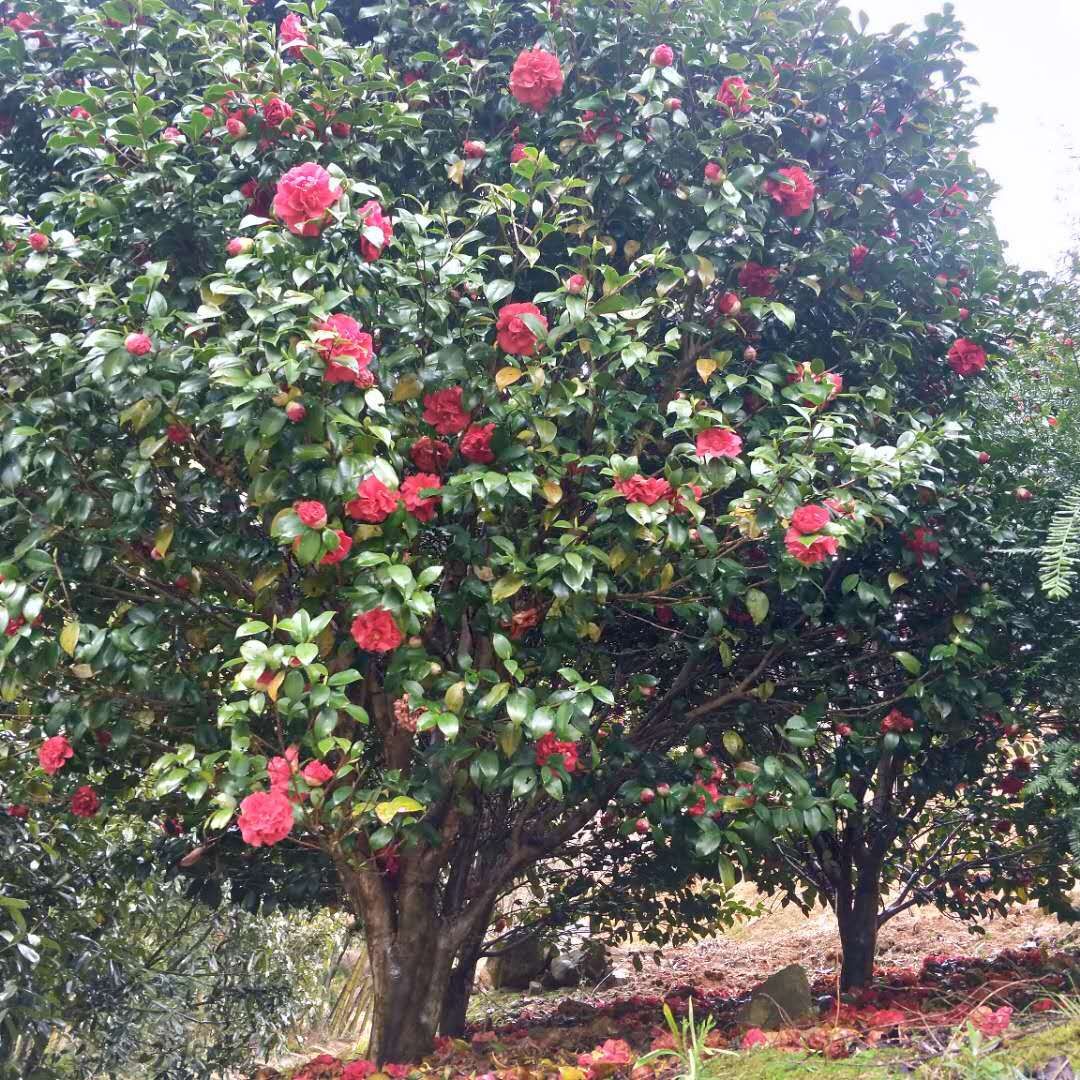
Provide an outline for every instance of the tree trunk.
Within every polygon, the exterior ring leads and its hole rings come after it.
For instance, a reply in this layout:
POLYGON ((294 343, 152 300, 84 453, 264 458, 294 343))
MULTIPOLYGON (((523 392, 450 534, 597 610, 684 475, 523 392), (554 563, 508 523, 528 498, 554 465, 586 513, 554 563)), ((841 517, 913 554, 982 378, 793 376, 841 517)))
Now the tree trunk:
POLYGON ((465 1031, 467 1010, 471 996, 476 967, 479 960, 479 950, 467 950, 458 959, 451 974, 441 1016, 439 1031, 443 1036, 460 1037, 465 1031))
POLYGON ((847 990, 866 986, 872 979, 877 943, 880 894, 880 867, 865 867, 860 869, 859 875, 850 904, 840 908, 837 913, 842 952, 841 989, 847 990))

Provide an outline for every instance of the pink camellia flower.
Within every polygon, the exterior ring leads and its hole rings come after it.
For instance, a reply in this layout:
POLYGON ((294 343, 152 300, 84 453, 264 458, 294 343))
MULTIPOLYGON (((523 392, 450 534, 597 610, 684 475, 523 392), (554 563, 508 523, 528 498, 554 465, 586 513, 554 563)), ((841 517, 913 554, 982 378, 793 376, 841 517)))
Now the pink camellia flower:
POLYGON ((358 647, 368 652, 388 652, 397 648, 405 639, 389 611, 379 606, 355 617, 351 627, 351 634, 358 647))
POLYGON ((653 49, 650 58, 650 65, 657 68, 663 68, 670 67, 674 61, 674 52, 670 46, 666 44, 660 44, 653 49))
POLYGON ((584 275, 580 274, 574 274, 569 277, 565 284, 566 291, 572 295, 581 295, 587 288, 588 282, 584 275))
POLYGON ((764 185, 764 190, 778 205, 782 214, 788 217, 797 217, 806 212, 812 206, 816 190, 809 176, 800 167, 787 167, 777 170, 778 175, 784 179, 767 179, 764 185))
MULTIPOLYGON (((284 756, 276 756, 270 759, 267 765, 267 770, 270 781, 271 791, 287 793, 292 785, 292 780, 299 770, 299 750, 294 744, 286 749, 284 756)), ((268 675, 267 685, 273 681, 274 673, 267 671, 259 680, 268 675)))
POLYGON ((723 168, 717 162, 711 161, 704 166, 704 179, 707 184, 716 185, 724 181, 725 175, 723 168))
POLYGON ((69 114, 72 119, 79 120, 88 120, 92 117, 87 109, 81 106, 73 106, 69 114))
POLYGON ((329 217, 329 210, 341 197, 343 193, 341 186, 331 178, 328 172, 316 163, 306 163, 289 170, 279 180, 273 201, 273 210, 276 215, 294 235, 309 237, 318 236, 329 217))
POLYGON ((126 350, 130 355, 139 357, 144 356, 151 352, 153 348, 153 343, 151 338, 147 334, 140 332, 134 332, 127 335, 124 342, 124 346, 126 350))
POLYGON ((233 237, 228 242, 226 246, 226 251, 229 256, 233 257, 251 252, 255 242, 250 237, 233 237))
POLYGON ((384 215, 382 205, 374 200, 369 200, 358 210, 362 229, 359 245, 361 256, 366 262, 375 262, 393 238, 393 226, 391 220, 384 215))
POLYGON ((368 476, 358 484, 357 497, 345 504, 345 511, 348 516, 365 523, 374 524, 382 522, 396 510, 400 497, 375 476, 368 476))
POLYGON ((588 1053, 578 1055, 578 1065, 587 1071, 587 1080, 605 1080, 616 1072, 625 1069, 633 1063, 635 1056, 628 1043, 622 1040, 608 1039, 600 1046, 588 1053))
POLYGON ((869 252, 869 248, 864 245, 860 244, 852 247, 849 256, 849 264, 850 268, 854 273, 862 270, 869 252))
POLYGON ((734 458, 740 455, 742 447, 742 438, 731 429, 723 428, 709 428, 698 433, 695 442, 696 454, 706 462, 715 458, 734 458))
POLYGON ((327 513, 324 505, 316 500, 302 500, 294 503, 294 508, 300 520, 305 526, 315 529, 322 529, 327 524, 327 513))
POLYGON ((531 303, 510 303, 503 306, 498 313, 496 325, 498 346, 510 355, 533 356, 536 352, 538 343, 536 335, 522 317, 527 315, 535 318, 546 332, 548 328, 548 322, 536 305, 531 303))
POLYGON ((768 1038, 763 1030, 759 1028, 751 1028, 744 1034, 739 1047, 744 1050, 749 1050, 758 1047, 768 1046, 768 1038))
POLYGON ((28 238, 29 245, 34 252, 44 252, 50 245, 50 239, 46 234, 35 231, 30 234, 28 238))
POLYGON ((341 1075, 341 1080, 365 1080, 378 1071, 377 1066, 371 1061, 364 1059, 357 1059, 346 1064, 341 1075))
POLYGON ((962 377, 972 375, 982 371, 987 362, 987 356, 983 348, 976 343, 964 338, 958 338, 953 344, 948 353, 947 358, 949 365, 957 375, 962 377))
POLYGON ((400 486, 400 495, 407 511, 420 521, 425 523, 431 521, 436 511, 440 496, 421 497, 420 492, 427 489, 437 489, 442 487, 441 479, 437 475, 420 473, 407 477, 400 486))
POLYGON ((254 847, 274 845, 290 834, 294 823, 293 804, 282 790, 274 790, 269 792, 258 791, 248 796, 240 804, 240 814, 237 822, 244 843, 254 847))
POLYGON ((334 771, 327 766, 322 761, 314 760, 306 764, 302 771, 302 775, 305 781, 311 786, 316 787, 321 786, 333 778, 334 771))
POLYGON ((838 550, 838 543, 835 537, 827 536, 820 536, 808 542, 796 528, 792 527, 785 534, 784 541, 787 552, 804 565, 808 566, 815 565, 836 554, 838 550))
POLYGON ((302 47, 310 43, 302 20, 297 13, 291 12, 283 18, 279 28, 279 47, 287 52, 290 57, 299 59, 302 55, 302 47))
POLYGON ((345 314, 337 313, 315 326, 315 331, 319 341, 319 352, 326 365, 324 380, 331 383, 350 382, 358 383, 358 376, 367 369, 374 357, 373 337, 364 330, 356 320, 345 314))
POLYGON ((892 709, 881 722, 881 733, 888 733, 893 732, 898 733, 911 732, 915 726, 915 722, 913 718, 898 709, 892 709))
POLYGON ((233 116, 228 118, 225 125, 226 131, 229 136, 235 139, 242 139, 247 135, 248 131, 246 124, 238 117, 233 116))
POLYGON ((751 107, 749 103, 752 96, 752 90, 740 76, 730 76, 724 79, 716 96, 716 101, 721 105, 726 107, 736 114, 743 114, 749 111, 751 107))
POLYGON ((456 434, 464 430, 469 425, 470 415, 462 409, 462 387, 452 387, 432 392, 424 397, 423 421, 435 429, 438 434, 445 435, 456 434))
POLYGON ((320 561, 321 565, 334 565, 339 563, 348 557, 353 542, 351 536, 343 530, 335 530, 338 540, 338 545, 334 550, 330 551, 323 555, 320 561))
POLYGON ((174 126, 166 127, 160 136, 162 140, 175 143, 184 141, 185 137, 181 131, 174 126))
POLYGON ((509 86, 511 94, 521 103, 539 112, 544 111, 563 90, 564 76, 558 57, 541 49, 526 49, 519 53, 510 75, 509 86))
POLYGON ((466 140, 463 144, 463 153, 465 158, 471 160, 478 160, 483 158, 486 154, 487 148, 484 142, 477 140, 466 140))
POLYGON ((614 481, 614 489, 625 497, 628 502, 642 503, 650 506, 662 500, 671 498, 673 490, 669 482, 662 477, 647 478, 640 474, 636 474, 627 479, 614 481))
POLYGON ((96 814, 101 804, 100 798, 91 786, 82 785, 73 794, 70 804, 71 813, 82 818, 91 818, 96 814))
POLYGON ((515 164, 527 157, 525 144, 519 142, 512 145, 509 159, 511 164, 515 164))
POLYGON ((410 458, 420 471, 438 473, 444 470, 451 459, 452 450, 448 443, 442 440, 434 439, 428 436, 423 436, 411 445, 409 452, 410 458))
POLYGON ((775 280, 779 275, 779 270, 767 267, 753 261, 747 261, 738 273, 738 283, 749 295, 761 298, 768 298, 776 293, 775 280))
POLYGON ((282 124, 293 116, 294 111, 292 106, 279 97, 274 96, 268 99, 262 106, 262 113, 265 123, 272 128, 280 128, 282 124))
POLYGON ((491 441, 496 425, 492 423, 480 425, 473 424, 464 432, 459 443, 459 449, 463 457, 468 461, 481 464, 489 464, 495 460, 495 455, 491 448, 491 441))
POLYGON ((74 752, 66 736, 62 734, 47 738, 38 749, 38 759, 43 771, 50 775, 54 775, 64 767, 65 763, 73 757, 74 752))
POLYGON ((823 506, 815 504, 807 504, 796 509, 791 518, 791 525, 799 534, 806 535, 820 532, 830 522, 830 514, 828 509, 823 506))

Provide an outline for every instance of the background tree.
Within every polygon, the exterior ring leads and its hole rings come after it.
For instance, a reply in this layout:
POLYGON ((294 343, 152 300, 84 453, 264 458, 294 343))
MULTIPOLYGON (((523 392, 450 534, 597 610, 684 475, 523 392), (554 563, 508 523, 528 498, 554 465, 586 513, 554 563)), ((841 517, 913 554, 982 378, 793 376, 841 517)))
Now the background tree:
MULTIPOLYGON (((2 34, 6 98, 41 124, 52 163, 42 193, 5 173, 1 521, 4 720, 52 778, 48 809, 95 817, 123 805, 184 820, 203 859, 271 867, 300 859, 317 896, 327 863, 364 927, 376 993, 372 1054, 382 1061, 417 1059, 464 1014, 449 1008, 504 891, 587 829, 615 828, 647 858, 691 844, 730 881, 783 846, 786 867, 838 904, 848 986, 869 978, 880 890, 908 869, 893 863, 959 761, 987 767, 1010 669, 1025 663, 1010 576, 984 566, 1003 488, 979 464, 965 392, 1003 352, 1014 312, 985 205, 992 188, 968 157, 975 126, 951 14, 910 36, 863 34, 834 3, 724 0, 694 4, 385 4, 350 19, 351 44, 321 0, 272 24, 239 0, 172 8, 156 0, 108 1, 96 10, 47 0, 2 34), (844 861, 829 853, 885 821, 885 849, 844 861)), ((42 776, 25 753, 5 764, 13 799, 42 776)), ((956 810, 964 844, 985 822, 975 794, 956 810)))

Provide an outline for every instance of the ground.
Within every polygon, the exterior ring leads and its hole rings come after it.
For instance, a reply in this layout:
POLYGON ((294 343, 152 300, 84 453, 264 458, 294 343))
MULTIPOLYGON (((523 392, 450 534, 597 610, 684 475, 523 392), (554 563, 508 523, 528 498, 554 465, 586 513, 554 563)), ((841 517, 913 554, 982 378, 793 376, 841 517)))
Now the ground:
MULTIPOLYGON (((470 1010, 470 1040, 445 1043, 421 1069, 430 1075, 508 1080, 601 1080, 605 1077, 729 1077, 733 1080, 777 1080, 798 1075, 826 1080, 881 1080, 912 1074, 931 1080, 947 1077, 998 1080, 1037 1075, 1042 1080, 1072 1080, 1067 1060, 1080 1070, 1080 934, 1029 907, 987 924, 979 937, 933 910, 909 910, 883 928, 876 985, 860 995, 837 998, 838 946, 833 919, 825 911, 808 916, 778 905, 764 905, 762 914, 719 937, 656 955, 635 946, 616 954, 616 966, 627 980, 622 985, 527 995, 479 991, 470 1010), (806 967, 820 1011, 814 1020, 776 1032, 749 1035, 734 1017, 741 999, 768 974, 794 962, 806 967), (694 1033, 701 1045, 697 1054, 686 1048, 694 1033), (675 1033, 665 1027, 666 1004, 675 1033), (649 1058, 652 1050, 673 1051, 649 1058)), ((356 1055, 353 1046, 308 1046, 303 1055, 276 1065, 283 1070, 311 1060, 313 1049, 346 1060, 356 1055)), ((298 1074, 301 1080, 337 1075, 326 1058, 323 1066, 298 1074)))

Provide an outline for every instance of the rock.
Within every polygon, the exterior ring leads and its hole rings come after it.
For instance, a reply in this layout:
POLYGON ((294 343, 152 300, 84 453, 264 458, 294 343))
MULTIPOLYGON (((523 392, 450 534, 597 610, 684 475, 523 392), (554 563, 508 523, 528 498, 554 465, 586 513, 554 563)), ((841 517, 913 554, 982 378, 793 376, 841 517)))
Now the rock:
POLYGON ((591 938, 586 940, 579 946, 565 953, 560 953, 549 963, 547 983, 554 987, 574 987, 584 983, 595 985, 603 981, 610 971, 610 963, 606 944, 601 939, 591 938))
POLYGON ((737 1018, 738 1022, 749 1027, 757 1027, 766 1030, 776 1030, 788 1023, 804 1018, 812 1012, 813 1005, 807 973, 801 965, 793 964, 775 973, 752 991, 750 1000, 740 1009, 737 1018))
POLYGON ((631 982, 631 973, 625 969, 614 968, 603 980, 604 989, 626 986, 631 982))
POLYGON ((488 959, 487 968, 493 990, 506 989, 527 990, 531 982, 540 979, 545 972, 550 954, 547 945, 534 936, 530 936, 517 943, 511 945, 488 959))

